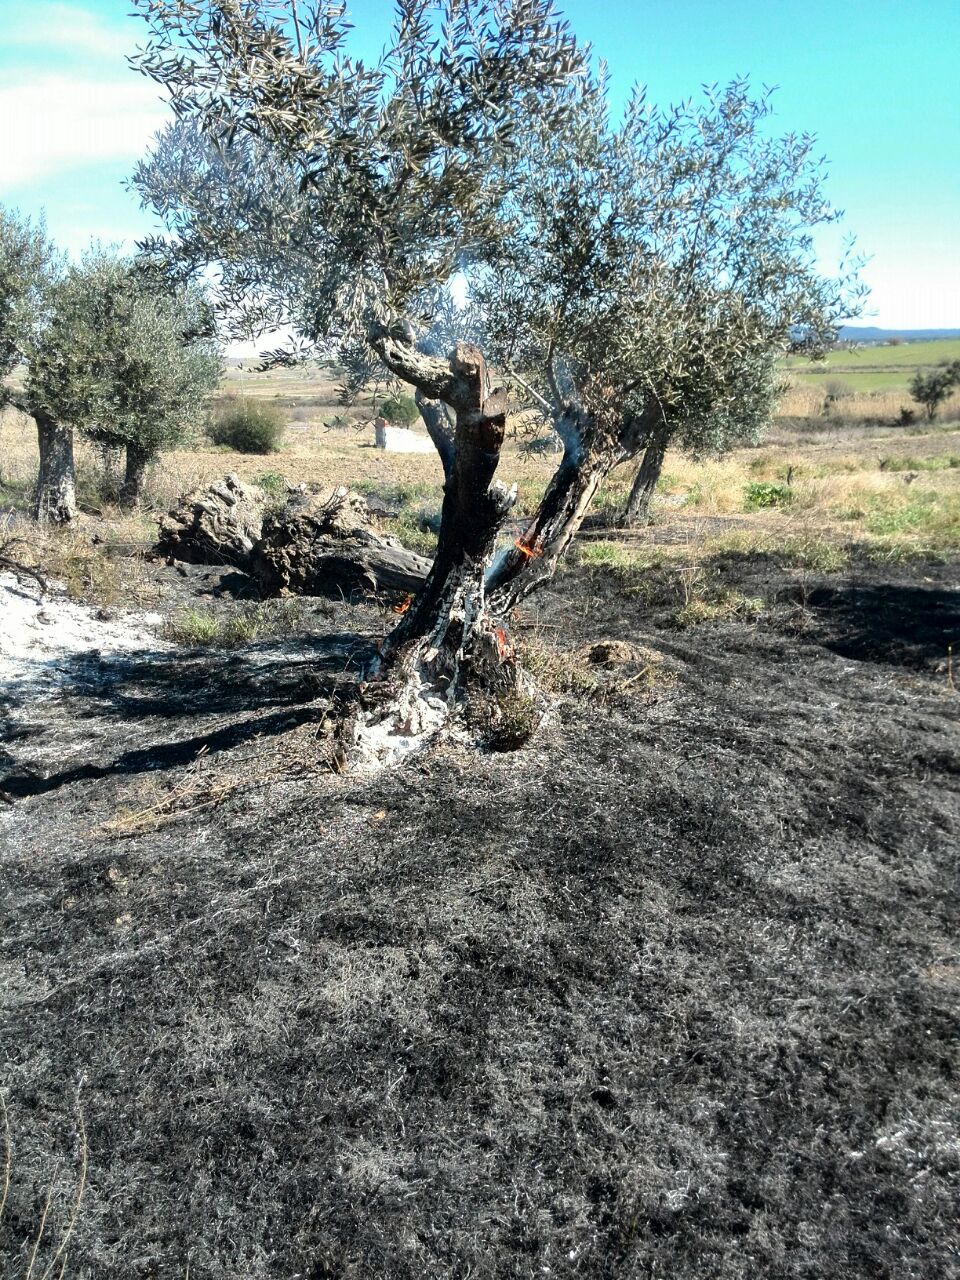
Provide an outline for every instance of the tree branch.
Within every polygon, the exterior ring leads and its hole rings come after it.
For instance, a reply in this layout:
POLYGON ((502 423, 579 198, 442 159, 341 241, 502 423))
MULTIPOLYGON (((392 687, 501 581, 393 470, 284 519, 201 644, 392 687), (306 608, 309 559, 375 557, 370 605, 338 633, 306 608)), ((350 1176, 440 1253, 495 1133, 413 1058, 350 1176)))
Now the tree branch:
POLYGON ((399 338, 382 326, 371 327, 367 335, 371 347, 394 375, 418 389, 428 400, 440 400, 455 408, 469 402, 470 388, 467 382, 453 366, 451 359, 441 359, 424 354, 405 338, 399 338))
POLYGON ((21 392, 17 392, 11 388, 3 387, 0 391, 0 408, 11 406, 27 416, 34 417, 34 411, 30 406, 26 396, 21 392))
POLYGON ((554 412, 554 407, 542 396, 512 369, 508 367, 505 371, 510 377, 526 390, 543 409, 553 417, 554 412))
POLYGON ((415 391, 415 399, 431 439, 439 454, 445 476, 449 477, 453 470, 454 465, 455 447, 454 434, 441 402, 427 398, 419 388, 415 391))
POLYGON ((562 409, 565 403, 559 389, 553 362, 555 349, 555 340, 551 338, 546 356, 545 366, 548 383, 555 400, 556 408, 562 409))

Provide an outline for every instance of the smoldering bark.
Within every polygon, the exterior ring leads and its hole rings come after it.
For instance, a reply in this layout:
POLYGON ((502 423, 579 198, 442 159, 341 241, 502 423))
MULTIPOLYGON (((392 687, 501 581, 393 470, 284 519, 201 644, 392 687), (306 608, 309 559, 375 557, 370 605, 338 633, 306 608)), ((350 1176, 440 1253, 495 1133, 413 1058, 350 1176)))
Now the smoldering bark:
POLYGON ((564 455, 531 524, 491 567, 486 584, 488 598, 496 612, 505 614, 542 583, 550 579, 578 531, 601 485, 612 470, 630 457, 651 437, 653 426, 651 416, 633 417, 625 421, 615 437, 600 431, 591 416, 574 406, 567 406, 554 425, 564 444, 564 455))
POLYGON ((462 648, 466 632, 475 628, 485 614, 484 577, 503 518, 513 502, 513 495, 493 481, 505 432, 505 400, 488 398, 480 409, 456 413, 454 457, 444 487, 437 552, 426 583, 385 645, 384 656, 389 657, 412 641, 433 635, 436 647, 462 648))
POLYGON ((670 433, 668 425, 662 422, 654 432, 645 450, 641 463, 634 480, 624 513, 624 522, 630 526, 648 523, 651 500, 661 474, 670 433))
POLYGON ((495 540, 516 495, 494 479, 506 430, 507 394, 503 389, 492 390, 482 352, 471 344, 459 343, 445 362, 419 352, 394 332, 379 328, 371 332, 369 341, 391 371, 417 388, 420 408, 440 455, 445 477, 437 555, 426 581, 368 669, 362 696, 342 729, 343 760, 354 759, 360 766, 389 764, 438 735, 454 703, 463 703, 471 726, 483 725, 482 736, 491 745, 517 744, 532 732, 543 704, 530 678, 522 670, 510 640, 507 619, 513 605, 551 575, 575 535, 604 477, 648 442, 652 424, 645 415, 631 415, 614 424, 601 423, 573 404, 565 406, 555 425, 564 443, 565 455, 528 530, 495 559, 495 540), (444 410, 437 401, 454 412, 452 439, 444 410))
POLYGON ((151 452, 131 443, 126 446, 125 476, 118 495, 120 506, 129 508, 138 506, 142 499, 147 468, 152 459, 151 452))
POLYGON ((72 427, 57 422, 42 410, 28 409, 36 421, 38 434, 39 464, 34 506, 35 518, 39 523, 61 525, 68 523, 73 519, 76 509, 76 494, 73 431, 72 427))

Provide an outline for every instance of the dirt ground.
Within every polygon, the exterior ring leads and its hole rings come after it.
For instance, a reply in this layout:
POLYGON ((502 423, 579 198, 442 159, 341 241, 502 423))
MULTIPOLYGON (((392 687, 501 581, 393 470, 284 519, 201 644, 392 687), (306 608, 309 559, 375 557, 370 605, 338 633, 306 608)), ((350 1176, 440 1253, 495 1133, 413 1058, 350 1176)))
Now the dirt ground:
MULTIPOLYGON (((960 640, 956 559, 884 565, 855 557, 840 573, 799 572, 771 553, 714 556, 710 582, 757 607, 687 627, 677 623, 677 580, 663 567, 636 580, 597 565, 572 566, 525 609, 516 627, 555 710, 524 750, 490 755, 450 746, 371 779, 326 771, 318 728, 330 699, 393 620, 389 603, 309 602, 299 636, 261 638, 239 648, 183 648, 155 629, 132 645, 75 646, 5 687, 0 784, 1 1083, 10 1123, 10 1191, 0 1224, 2 1275, 63 1274, 82 1277, 309 1280, 570 1278, 936 1280, 959 1276, 957 841, 960 834, 960 702, 948 653, 960 640)), ((168 617, 193 604, 227 614, 244 606, 242 575, 145 563, 157 610, 168 617)))

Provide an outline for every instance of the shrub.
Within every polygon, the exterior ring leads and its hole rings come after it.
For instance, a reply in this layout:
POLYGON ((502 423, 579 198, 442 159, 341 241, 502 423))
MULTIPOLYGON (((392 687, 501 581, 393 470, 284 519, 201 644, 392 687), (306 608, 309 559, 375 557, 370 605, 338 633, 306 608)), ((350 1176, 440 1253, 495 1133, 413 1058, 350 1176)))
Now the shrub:
POLYGON ((328 418, 324 420, 324 426, 327 431, 343 431, 353 428, 357 425, 351 417, 345 413, 341 413, 328 418))
POLYGON ((827 380, 825 384, 825 404, 828 406, 851 396, 852 392, 848 383, 842 379, 835 378, 827 380))
POLYGON ((746 510, 756 510, 788 505, 792 500, 792 493, 789 485, 769 482, 755 482, 746 485, 744 505, 746 510))
POLYGON ((256 479, 255 483, 269 495, 284 494, 287 488, 287 483, 285 478, 281 473, 274 471, 267 471, 260 474, 256 479))
POLYGON ((408 427, 417 422, 420 417, 420 412, 413 397, 406 394, 398 394, 385 399, 380 406, 380 414, 388 423, 408 427))
POLYGON ((238 452, 248 454, 267 454, 279 450, 285 424, 283 415, 277 407, 268 402, 244 399, 222 411, 210 426, 208 433, 212 441, 218 445, 226 445, 238 452))

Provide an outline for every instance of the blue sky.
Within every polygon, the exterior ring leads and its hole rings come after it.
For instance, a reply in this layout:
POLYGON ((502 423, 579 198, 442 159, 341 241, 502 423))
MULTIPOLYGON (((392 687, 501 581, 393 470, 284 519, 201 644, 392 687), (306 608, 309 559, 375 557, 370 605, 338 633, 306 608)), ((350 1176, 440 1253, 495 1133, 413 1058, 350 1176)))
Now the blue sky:
MULTIPOLYGON (((701 85, 748 73, 755 85, 777 85, 775 129, 813 131, 830 163, 829 194, 871 260, 864 274, 873 291, 868 322, 890 327, 960 327, 960 84, 956 61, 960 40, 959 0, 808 0, 802 5, 770 0, 568 0, 560 4, 577 34, 610 64, 614 98, 623 98, 634 79, 646 83, 652 100, 665 103, 697 95, 701 85)), ((146 28, 123 0, 0 0, 0 202, 34 216, 44 210, 51 235, 73 254, 94 238, 128 243, 154 226, 121 183, 166 117, 157 87, 128 69, 125 60, 146 28)), ((393 7, 389 0, 351 0, 357 50, 368 57, 378 52, 393 7)), ((837 243, 823 240, 824 266, 829 265, 837 243)))

